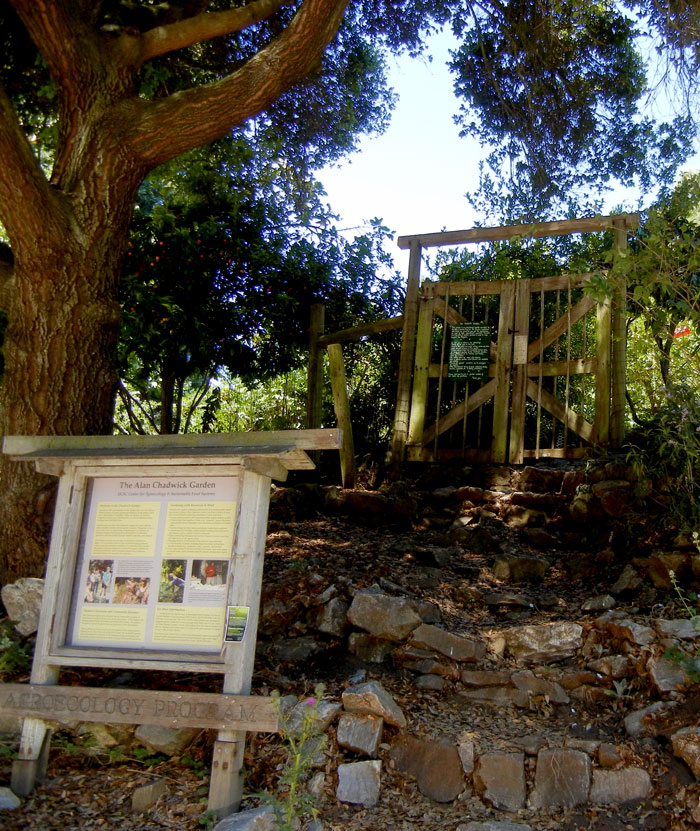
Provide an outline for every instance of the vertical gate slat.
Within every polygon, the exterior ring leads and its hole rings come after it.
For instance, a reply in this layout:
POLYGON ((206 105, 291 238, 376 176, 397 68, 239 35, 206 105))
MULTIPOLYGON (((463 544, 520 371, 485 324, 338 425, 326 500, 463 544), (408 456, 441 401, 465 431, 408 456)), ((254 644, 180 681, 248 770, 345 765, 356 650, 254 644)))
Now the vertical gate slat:
POLYGON ((612 327, 611 304, 610 299, 606 299, 597 305, 597 320, 596 343, 597 368, 595 384, 595 415, 594 426, 595 440, 603 445, 608 443, 610 434, 611 384, 611 331, 612 327))
POLYGON ((492 436, 492 461, 496 463, 504 463, 507 458, 508 426, 512 355, 515 305, 515 289, 516 285, 514 281, 505 281, 502 288, 500 303, 496 366, 496 389, 494 399, 494 406, 492 436))
MULTIPOLYGON (((527 374, 527 348, 523 349, 517 348, 514 353, 516 362, 513 368, 512 385, 512 400, 509 457, 509 462, 513 464, 522 464, 523 460, 527 374)), ((530 285, 528 280, 521 280, 513 283, 514 306, 512 327, 514 338, 525 338, 526 346, 528 341, 530 309, 530 285)), ((501 337, 499 324, 499 342, 501 337)))
POLYGON ((426 412, 429 386, 429 370, 432 346, 432 332, 435 300, 432 296, 420 300, 414 371, 414 375, 407 443, 407 458, 411 461, 419 461, 423 459, 422 437, 425 427, 426 412))

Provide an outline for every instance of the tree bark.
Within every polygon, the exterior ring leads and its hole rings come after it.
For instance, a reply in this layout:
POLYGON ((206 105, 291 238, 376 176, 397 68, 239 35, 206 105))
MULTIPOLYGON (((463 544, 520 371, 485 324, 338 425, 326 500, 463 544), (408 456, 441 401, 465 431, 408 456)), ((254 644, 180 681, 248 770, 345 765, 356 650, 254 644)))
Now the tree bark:
MULTIPOLYGON (((16 0, 15 7, 54 76, 59 94, 59 138, 51 181, 46 180, 5 94, 0 87, 0 219, 8 235, 15 260, 10 279, 2 279, 0 297, 10 320, 4 342, 5 373, 0 391, 0 435, 73 435, 110 433, 117 380, 116 353, 119 319, 117 288, 132 209, 139 184, 149 169, 191 148, 209 142, 258 113, 315 66, 340 23, 347 0, 306 0, 286 30, 233 75, 212 84, 151 102, 136 95, 136 76, 154 43, 155 32, 111 38, 95 29, 96 5, 88 0, 16 0)), ((0 583, 43 572, 54 481, 2 456, 0 463, 0 583)), ((157 31, 157 54, 164 54, 212 30, 206 13, 157 31)))

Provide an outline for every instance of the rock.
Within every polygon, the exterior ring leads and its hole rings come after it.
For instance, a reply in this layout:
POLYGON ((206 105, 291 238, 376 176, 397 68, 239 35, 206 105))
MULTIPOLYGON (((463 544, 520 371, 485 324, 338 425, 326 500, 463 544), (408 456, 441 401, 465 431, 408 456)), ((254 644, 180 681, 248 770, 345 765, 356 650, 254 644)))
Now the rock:
POLYGON ((44 586, 43 578, 20 578, 13 583, 5 585, 1 588, 0 595, 8 616, 13 623, 18 633, 23 636, 27 636, 37 631, 44 586))
POLYGON ((518 583, 523 582, 534 584, 541 584, 549 568, 549 564, 543 559, 525 556, 509 556, 501 555, 496 558, 492 571, 495 578, 518 583))
POLYGON ((615 768, 620 762, 622 757, 616 745, 604 742, 599 745, 597 753, 599 766, 606 768, 615 768))
POLYGON ((533 605, 529 597, 524 594, 509 592, 491 592, 483 596, 483 601, 486 605, 491 607, 506 606, 529 609, 533 605))
POLYGON ((475 790, 497 808, 513 811, 518 810, 524 806, 526 793, 524 763, 524 755, 520 753, 505 753, 493 752, 480 755, 473 777, 475 790))
POLYGON ((463 771, 465 775, 469 776, 473 773, 475 764, 475 747, 474 742, 470 740, 466 740, 459 743, 457 747, 458 754, 461 762, 463 771))
POLYGON ((625 655, 609 655, 587 663, 587 668, 613 679, 619 679, 631 677, 635 671, 634 663, 630 657, 625 655))
POLYGON ((525 691, 529 697, 541 697, 552 703, 559 704, 569 704, 569 698, 562 687, 556 682, 535 676, 530 670, 524 670, 523 671, 514 673, 511 677, 511 681, 517 689, 525 691))
POLYGON ((316 623, 316 627, 320 632, 342 638, 347 621, 348 604, 340 598, 337 597, 332 599, 321 608, 316 623))
MULTIPOLYGON (((455 680, 459 679, 459 671, 453 664, 443 663, 433 656, 416 661, 405 661, 403 665, 407 669, 426 675, 432 675, 455 680)), ((399 661, 403 660, 400 654, 393 653, 395 661, 399 661)))
POLYGON ((617 581, 611 586, 610 590, 613 595, 618 595, 631 593, 635 592, 641 588, 643 582, 636 570, 631 564, 627 564, 623 570, 617 581))
POLYGON ((635 622, 629 619, 617 620, 611 619, 607 619, 606 624, 607 631, 617 640, 626 640, 637 646, 645 646, 651 644, 656 640, 656 634, 652 628, 635 622))
POLYGON ((655 735, 655 731, 645 723, 645 718, 651 715, 666 712, 673 708, 674 704, 662 701, 657 701, 648 706, 627 715, 624 720, 625 730, 630 737, 637 738, 644 736, 648 736, 655 735))
POLYGON ((417 688, 423 690, 440 691, 444 690, 447 684, 446 680, 444 678, 437 675, 429 674, 425 674, 417 678, 414 683, 417 688))
POLYGON ((171 756, 181 752, 190 744, 200 731, 192 728, 182 728, 178 729, 165 726, 142 724, 135 730, 134 737, 154 753, 158 752, 171 756))
POLYGON ((113 734, 108 726, 104 724, 96 722, 87 722, 80 725, 76 733, 77 736, 89 736, 97 743, 97 747, 109 749, 117 746, 120 742, 113 734))
POLYGON ((365 630, 375 637, 396 641, 402 641, 423 622, 410 601, 404 598, 396 598, 389 595, 365 591, 361 591, 356 594, 348 611, 348 620, 354 625, 365 630))
POLYGON ((521 491, 525 491, 539 493, 552 492, 556 493, 560 490, 564 476, 562 472, 543 469, 531 466, 523 468, 518 479, 518 486, 521 491))
POLYGON ((670 591, 673 585, 672 580, 672 574, 678 575, 688 568, 689 559, 687 554, 679 552, 659 552, 649 556, 648 575, 654 587, 663 591, 670 591))
POLYGON ((576 523, 580 525, 584 525, 598 521, 603 516, 603 512, 599 502, 591 491, 582 491, 577 493, 569 505, 568 509, 570 518, 576 523))
POLYGON ((696 617, 697 618, 670 620, 657 619, 654 623, 657 632, 661 638, 671 638, 675 640, 693 640, 700 637, 700 618, 696 617))
POLYGON ((453 801, 464 788, 464 774, 460 757, 454 745, 448 742, 424 740, 406 736, 392 746, 390 753, 397 769, 416 778, 418 788, 423 795, 438 802, 444 803, 453 801))
POLYGON ((521 533, 521 538, 525 544, 536 548, 552 550, 558 546, 559 542, 555 536, 540 528, 532 527, 525 527, 521 533))
POLYGON ((594 770, 590 792, 589 801, 595 804, 619 804, 644 800, 648 798, 652 790, 652 785, 650 777, 646 770, 638 767, 629 767, 618 770, 594 770))
POLYGON ((132 810, 139 812, 144 812, 154 805, 167 791, 167 781, 164 779, 157 779, 150 783, 137 788, 132 795, 132 810))
POLYGON ((659 693, 664 693, 682 689, 693 683, 687 672, 685 667, 679 661, 663 656, 656 656, 652 655, 647 662, 646 669, 654 686, 659 693))
POLYGON ((213 831, 274 831, 277 827, 272 806, 266 806, 231 814, 223 819, 214 826, 213 831))
POLYGON ((686 763, 693 773, 696 779, 700 781, 700 727, 685 727, 675 733, 671 737, 671 741, 674 754, 680 758, 686 763))
POLYGON ((389 693, 378 683, 378 682, 371 681, 349 688, 343 692, 342 698, 343 706, 347 712, 364 713, 381 717, 389 724, 402 728, 406 727, 406 720, 403 713, 389 693))
POLYGON ((546 743, 546 739, 544 736, 535 734, 515 738, 509 743, 521 750, 528 756, 536 756, 546 743))
POLYGON ((379 798, 382 761, 374 760, 342 764, 338 765, 338 785, 336 791, 336 796, 339 801, 352 804, 359 804, 369 807, 376 805, 379 798))
POLYGON ((388 513, 388 500, 386 496, 375 492, 352 490, 343 490, 340 496, 339 506, 343 511, 362 523, 366 525, 380 525, 386 520, 388 513))
POLYGON ((301 731, 305 717, 307 717, 315 732, 322 733, 326 730, 341 711, 343 706, 339 703, 323 699, 315 705, 310 703, 313 699, 304 698, 295 705, 286 716, 285 723, 287 731, 292 732, 301 731))
POLYGON ((441 620, 441 612, 439 606, 436 604, 426 600, 409 600, 409 601, 424 623, 431 624, 438 624, 441 620))
POLYGON ((606 611, 615 608, 617 602, 614 597, 608 594, 604 595, 600 595, 589 599, 584 602, 581 607, 584 612, 606 611))
POLYGON ((562 498, 558 494, 546 493, 539 493, 527 491, 517 491, 510 494, 507 498, 511 504, 536 509, 542 512, 550 512, 558 508, 561 504, 562 498))
POLYGON ((471 687, 496 686, 504 686, 510 684, 511 673, 504 670, 500 671, 496 670, 465 670, 461 672, 460 677, 464 684, 471 687))
POLYGON ((504 520, 509 527, 517 529, 521 529, 534 526, 540 527, 546 524, 547 519, 547 515, 542 511, 520 505, 513 504, 506 507, 503 514, 504 520))
POLYGON ((383 663, 396 647, 396 642, 374 637, 366 633, 352 632, 348 638, 348 651, 352 654, 357 656, 360 660, 372 663, 383 663))
POLYGON ((504 821, 486 821, 484 822, 474 821, 460 824, 455 831, 532 831, 531 826, 521 823, 515 823, 504 821))
POLYGON ((270 650, 278 660, 285 662, 307 661, 322 650, 322 647, 314 637, 309 635, 295 638, 289 638, 277 639, 272 646, 270 650))
POLYGON ((378 749, 382 738, 383 724, 383 718, 367 714, 360 715, 350 714, 343 714, 339 721, 337 731, 337 739, 338 745, 373 758, 377 757, 378 749))
POLYGON ((13 792, 9 787, 0 787, 0 811, 8 811, 15 810, 22 805, 21 799, 13 793, 13 792))
POLYGON ((521 708, 529 708, 530 704, 530 697, 526 691, 510 687, 502 687, 481 687, 465 690, 458 691, 459 696, 469 701, 487 704, 495 706, 515 706, 521 708))
POLYGON ((423 624, 413 630, 410 644, 417 646, 434 650, 456 661, 461 662, 477 661, 485 656, 485 648, 483 644, 448 632, 435 626, 423 624))
POLYGON ((591 771, 590 757, 583 751, 569 749, 543 749, 538 752, 534 789, 529 802, 531 808, 536 809, 558 806, 572 807, 587 802, 590 783, 591 771))
POLYGON ((579 624, 564 621, 549 624, 520 626, 503 631, 507 650, 518 663, 548 663, 574 656, 582 644, 582 628, 579 624))
POLYGON ((631 510, 631 486, 630 482, 621 479, 619 480, 607 480, 593 484, 592 489, 593 494, 599 501, 605 513, 615 518, 622 517, 631 510))

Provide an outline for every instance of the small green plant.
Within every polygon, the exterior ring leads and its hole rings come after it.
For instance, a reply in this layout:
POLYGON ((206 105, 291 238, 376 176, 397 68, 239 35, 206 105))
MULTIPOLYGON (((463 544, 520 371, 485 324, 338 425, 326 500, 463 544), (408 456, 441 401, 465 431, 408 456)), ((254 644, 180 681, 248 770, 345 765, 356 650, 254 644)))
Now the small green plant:
POLYGON ((161 753, 157 753, 153 754, 151 750, 141 747, 135 747, 132 752, 133 757, 147 767, 152 767, 162 762, 167 760, 167 756, 161 753))
POLYGON ((194 758, 191 754, 186 754, 181 757, 181 764, 192 769, 195 775, 200 778, 209 774, 209 767, 202 760, 194 758))
POLYGON ((11 622, 7 619, 0 621, 0 681, 6 680, 15 675, 29 670, 31 659, 31 645, 22 639, 11 622))
POLYGON ((14 760, 17 756, 17 746, 4 743, 0 743, 0 761, 14 760))
MULTIPOLYGON (((665 657, 678 663, 683 669, 691 682, 696 683, 700 680, 700 647, 696 650, 695 655, 688 655, 678 647, 673 647, 665 652, 665 657)), ((670 570, 669 574, 673 588, 685 613, 691 621, 696 631, 700 632, 700 612, 694 603, 700 600, 697 593, 693 596, 686 592, 680 585, 674 572, 670 570)), ((699 538, 698 532, 694 532, 693 537, 697 547, 699 538)))
POLYGON ((198 823, 205 831, 210 831, 214 828, 218 821, 218 817, 216 811, 210 810, 206 810, 199 816, 198 823))
POLYGON ((304 790, 304 785, 313 766, 315 758, 325 745, 326 737, 319 729, 318 711, 325 688, 320 684, 315 687, 315 695, 306 699, 300 721, 297 708, 287 713, 283 713, 280 704, 279 694, 272 693, 280 720, 280 732, 287 744, 287 759, 278 780, 278 790, 276 794, 265 792, 257 795, 260 800, 272 806, 276 825, 278 831, 294 831, 301 820, 310 816, 315 819, 319 814, 314 798, 304 790))

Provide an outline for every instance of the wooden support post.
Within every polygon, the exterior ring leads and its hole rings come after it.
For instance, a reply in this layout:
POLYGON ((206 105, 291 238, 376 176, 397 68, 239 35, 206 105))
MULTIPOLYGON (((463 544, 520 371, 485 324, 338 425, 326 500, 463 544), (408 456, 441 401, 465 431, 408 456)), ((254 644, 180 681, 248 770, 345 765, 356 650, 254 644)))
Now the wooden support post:
POLYGON ((429 382, 429 374, 432 346, 432 334, 435 300, 431 298, 422 298, 420 304, 415 355, 415 362, 412 394, 411 398, 410 417, 407 441, 408 445, 407 449, 408 459, 412 461, 421 461, 423 457, 423 445, 422 441, 425 424, 429 382))
POLYGON ((396 468, 403 461, 408 429, 410 405, 411 383, 418 313, 418 299, 420 283, 420 274, 422 250, 417 240, 410 243, 410 254, 404 313, 404 322, 399 367, 396 406, 392 437, 392 444, 390 460, 392 467, 396 468))
POLYGON ((513 345, 513 337, 515 302, 515 291, 516 285, 514 281, 504 281, 500 301, 496 367, 494 405, 492 436, 492 461, 496 463, 505 463, 507 458, 508 426, 510 399, 510 388, 513 345))
MULTIPOLYGON (((619 447, 623 442, 625 430, 626 352, 626 333, 627 321, 626 298, 626 280, 624 275, 613 272, 615 280, 615 293, 613 299, 612 324, 611 394, 610 433, 610 443, 613 448, 619 447)), ((624 217, 613 219, 615 248, 615 259, 623 256, 627 246, 627 226, 624 217)))
POLYGON ((513 331, 513 369, 509 461, 512 464, 522 464, 524 459, 524 433, 526 405, 526 398, 528 351, 528 340, 530 309, 530 290, 528 281, 524 280, 515 283, 515 301, 513 331))
POLYGON ((318 344, 318 339, 324 334, 325 320, 325 306, 321 304, 313 304, 310 310, 309 345, 309 358, 307 380, 306 425, 308 429, 316 429, 321 427, 322 419, 323 389, 323 351, 318 344))
POLYGON ((611 387, 611 341, 612 321, 611 300, 607 298, 597 305, 596 352, 597 361, 595 379, 595 392, 594 435, 596 443, 606 446, 610 443, 611 387))
POLYGON ((341 344, 331 344, 327 347, 329 358, 330 373, 334 405, 338 426, 342 431, 343 438, 340 453, 341 477, 343 488, 354 488, 356 481, 356 470, 351 420, 342 348, 341 344))
MULTIPOLYGON (((250 693, 258 623, 271 478, 248 470, 241 477, 240 506, 234 551, 233 580, 229 589, 228 604, 234 606, 248 606, 249 616, 245 637, 242 643, 225 645, 226 669, 223 685, 223 693, 246 695, 250 693)), ((219 730, 214 746, 208 804, 208 810, 214 811, 221 818, 239 809, 243 786, 243 763, 246 733, 241 731, 219 730)))

